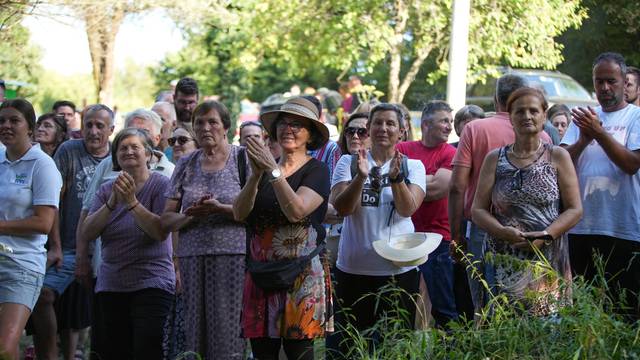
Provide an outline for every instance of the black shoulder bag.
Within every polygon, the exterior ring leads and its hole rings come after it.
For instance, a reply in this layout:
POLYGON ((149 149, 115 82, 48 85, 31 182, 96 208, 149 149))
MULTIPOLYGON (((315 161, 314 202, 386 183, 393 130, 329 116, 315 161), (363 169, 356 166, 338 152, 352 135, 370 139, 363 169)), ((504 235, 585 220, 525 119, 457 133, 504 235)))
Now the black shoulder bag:
MULTIPOLYGON (((292 287, 295 280, 305 269, 313 258, 318 255, 325 247, 325 243, 321 242, 310 254, 293 259, 263 262, 252 260, 250 256, 250 245, 251 237, 247 235, 246 264, 247 269, 251 275, 253 282, 259 287, 267 291, 274 291, 287 289, 292 287)), ((246 180, 246 164, 245 149, 242 147, 238 153, 238 169, 241 188, 244 187, 246 180)))

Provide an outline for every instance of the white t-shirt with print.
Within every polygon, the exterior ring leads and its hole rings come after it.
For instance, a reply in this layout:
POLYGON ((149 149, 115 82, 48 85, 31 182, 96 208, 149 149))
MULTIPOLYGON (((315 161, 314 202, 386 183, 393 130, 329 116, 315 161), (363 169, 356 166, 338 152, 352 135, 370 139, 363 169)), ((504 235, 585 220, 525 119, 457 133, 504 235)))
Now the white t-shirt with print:
MULTIPOLYGON (((337 266, 341 271, 352 274, 375 276, 386 276, 399 274, 412 270, 416 266, 400 268, 377 254, 373 248, 372 243, 377 240, 387 239, 391 236, 415 232, 411 217, 401 217, 395 210, 390 220, 390 215, 393 208, 393 196, 388 177, 390 160, 381 167, 382 186, 379 195, 372 187, 372 176, 370 170, 370 175, 365 182, 361 199, 362 206, 357 208, 356 212, 349 216, 345 217, 340 239, 337 262, 337 266)), ((421 161, 409 159, 407 164, 409 173, 408 178, 411 184, 417 185, 425 192, 426 186, 426 171, 421 161)), ((332 187, 341 182, 351 181, 351 155, 342 155, 333 173, 332 187)), ((369 153, 367 154, 370 169, 377 165, 369 153)))
MULTIPOLYGON (((601 146, 594 139, 584 150, 578 160, 576 168, 579 182, 584 211, 583 218, 569 233, 576 234, 584 234, 603 235, 640 242, 640 172, 633 175, 627 174, 610 160, 601 146)), ((603 112, 600 106, 595 109, 605 129, 617 141, 631 151, 640 150, 640 107, 629 105, 622 109, 614 112, 603 112)), ((579 138, 579 129, 574 123, 570 123, 561 143, 569 145, 574 144, 579 138)))
MULTIPOLYGON (((0 150, 0 203, 0 220, 7 221, 24 219, 32 216, 34 212, 33 206, 51 206, 57 208, 59 204, 59 198, 62 185, 62 178, 52 158, 41 150, 39 144, 35 144, 19 159, 12 161, 6 159, 6 150, 0 150)), ((13 252, 1 252, 0 256, 7 256, 25 268, 38 273, 45 274, 46 256, 45 244, 47 240, 47 235, 39 234, 16 236, 4 234, 0 234, 0 243, 10 248, 13 252)))

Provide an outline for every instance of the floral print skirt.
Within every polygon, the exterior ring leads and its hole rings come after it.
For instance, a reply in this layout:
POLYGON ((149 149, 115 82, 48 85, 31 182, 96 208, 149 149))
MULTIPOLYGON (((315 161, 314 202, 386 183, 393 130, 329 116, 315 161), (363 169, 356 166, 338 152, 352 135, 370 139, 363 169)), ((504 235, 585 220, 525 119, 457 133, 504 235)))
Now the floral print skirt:
MULTIPOLYGON (((254 283, 248 271, 245 277, 243 297, 242 326, 243 336, 247 338, 262 338, 260 337, 295 339, 311 339, 324 336, 325 331, 333 331, 333 321, 331 313, 331 286, 328 263, 322 254, 313 258, 307 267, 298 277, 290 289, 275 291, 265 291, 254 283)), ((254 235, 250 243, 250 256, 257 261, 275 261, 309 254, 316 246, 317 234, 313 227, 300 224, 288 224, 274 228, 265 228, 262 233, 254 235)))

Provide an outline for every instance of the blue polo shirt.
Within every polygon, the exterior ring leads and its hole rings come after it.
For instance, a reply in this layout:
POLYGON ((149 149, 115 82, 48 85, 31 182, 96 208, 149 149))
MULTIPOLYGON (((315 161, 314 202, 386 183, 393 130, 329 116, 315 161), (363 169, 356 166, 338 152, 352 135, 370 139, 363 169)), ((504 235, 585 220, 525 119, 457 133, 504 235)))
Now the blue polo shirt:
MULTIPOLYGON (((7 221, 24 219, 34 215, 33 206, 49 206, 58 207, 60 192, 62 185, 62 178, 52 158, 40 149, 39 144, 35 144, 19 159, 11 161, 6 158, 6 149, 0 149, 0 201, 0 221, 7 221)), ((0 233, 0 243, 13 251, 0 252, 0 256, 7 256, 26 269, 44 274, 46 269, 46 254, 45 245, 48 235, 42 234, 15 236, 0 233)))

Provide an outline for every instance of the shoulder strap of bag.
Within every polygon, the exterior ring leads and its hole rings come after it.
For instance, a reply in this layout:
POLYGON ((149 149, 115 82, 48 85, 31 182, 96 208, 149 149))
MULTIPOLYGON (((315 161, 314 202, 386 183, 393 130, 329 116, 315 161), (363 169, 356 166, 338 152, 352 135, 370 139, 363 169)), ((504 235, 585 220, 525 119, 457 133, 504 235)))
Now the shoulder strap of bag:
POLYGON ((245 186, 246 182, 246 148, 242 147, 240 147, 237 154, 237 162, 240 185, 241 189, 245 186))

